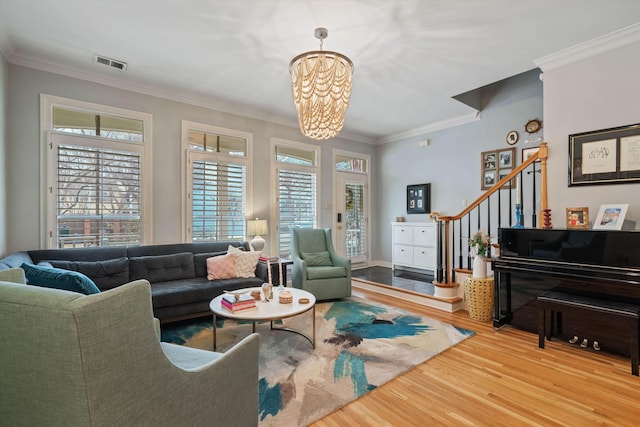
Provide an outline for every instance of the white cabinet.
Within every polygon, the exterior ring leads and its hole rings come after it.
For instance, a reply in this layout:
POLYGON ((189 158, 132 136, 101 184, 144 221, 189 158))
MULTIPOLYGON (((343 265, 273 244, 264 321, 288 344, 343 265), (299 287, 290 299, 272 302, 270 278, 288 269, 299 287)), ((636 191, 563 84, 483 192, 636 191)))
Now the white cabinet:
POLYGON ((438 230, 437 223, 422 223, 392 222, 392 242, 393 246, 392 257, 392 267, 395 271, 396 266, 400 266, 431 270, 435 274, 437 266, 438 230))

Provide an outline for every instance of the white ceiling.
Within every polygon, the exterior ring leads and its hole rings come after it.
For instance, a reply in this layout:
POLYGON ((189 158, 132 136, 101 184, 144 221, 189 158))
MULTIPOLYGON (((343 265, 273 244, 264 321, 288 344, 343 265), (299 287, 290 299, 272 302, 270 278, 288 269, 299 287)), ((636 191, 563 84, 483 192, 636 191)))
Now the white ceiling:
POLYGON ((474 116, 475 111, 451 97, 534 68, 538 59, 640 23, 640 0, 207 0, 0 0, 0 49, 9 62, 34 67, 283 124, 297 126, 289 82, 289 60, 303 51, 319 49, 319 41, 313 37, 314 28, 322 26, 330 30, 323 49, 338 51, 350 57, 355 68, 351 101, 341 136, 368 142, 388 141, 474 116), (126 62, 129 66, 124 72, 93 63, 94 53, 126 62))

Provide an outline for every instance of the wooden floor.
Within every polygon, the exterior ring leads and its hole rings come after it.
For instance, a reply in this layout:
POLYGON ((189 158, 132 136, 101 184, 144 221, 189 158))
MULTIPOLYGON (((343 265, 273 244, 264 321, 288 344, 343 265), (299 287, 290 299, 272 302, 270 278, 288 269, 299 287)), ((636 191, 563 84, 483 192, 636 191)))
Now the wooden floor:
POLYGON ((494 330, 490 322, 479 322, 470 319, 466 311, 450 313, 360 290, 354 290, 355 295, 395 306, 475 331, 475 335, 337 411, 314 423, 313 427, 357 426, 640 426, 640 378, 631 375, 629 359, 556 340, 547 343, 544 350, 538 348, 537 335, 510 327, 494 330))

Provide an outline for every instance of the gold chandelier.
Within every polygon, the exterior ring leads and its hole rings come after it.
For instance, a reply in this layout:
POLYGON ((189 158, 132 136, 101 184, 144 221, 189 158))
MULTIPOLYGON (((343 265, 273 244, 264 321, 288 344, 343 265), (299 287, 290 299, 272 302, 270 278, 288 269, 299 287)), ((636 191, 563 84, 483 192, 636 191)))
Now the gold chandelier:
POLYGON ((320 41, 320 50, 305 52, 293 58, 289 65, 292 81, 292 90, 294 102, 297 110, 299 124, 301 131, 305 136, 318 140, 328 139, 337 136, 343 126, 346 110, 349 104, 352 82, 353 64, 348 57, 336 52, 322 50, 323 41, 328 35, 328 30, 324 28, 316 28, 314 34, 320 41))

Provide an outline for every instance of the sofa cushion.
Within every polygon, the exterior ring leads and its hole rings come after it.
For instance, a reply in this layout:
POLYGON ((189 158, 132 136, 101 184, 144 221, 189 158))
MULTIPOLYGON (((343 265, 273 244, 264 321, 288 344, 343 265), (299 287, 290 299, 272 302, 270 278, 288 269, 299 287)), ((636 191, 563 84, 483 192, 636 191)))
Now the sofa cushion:
POLYGON ((0 281, 12 282, 14 283, 25 284, 26 282, 24 269, 17 267, 13 268, 9 268, 4 270, 0 270, 0 281))
POLYGON ((77 261, 51 260, 47 261, 54 267, 79 272, 91 278, 101 291, 110 289, 129 282, 129 260, 125 257, 101 261, 77 261))
POLYGON ((197 278, 169 281, 152 284, 152 297, 154 310, 158 308, 163 308, 201 302, 205 301, 207 306, 210 301, 217 296, 222 294, 226 290, 235 290, 250 287, 258 287, 262 285, 262 280, 258 278, 241 278, 225 279, 210 281, 205 277, 197 277, 197 278))
POLYGON ((333 267, 335 266, 328 267, 325 266, 321 267, 307 267, 307 277, 309 280, 322 279, 338 278, 347 276, 346 268, 342 267, 333 267))
POLYGON ((195 277, 195 271, 193 255, 191 252, 185 252, 168 255, 133 257, 129 258, 129 273, 131 281, 139 279, 146 279, 151 283, 193 278, 195 277))
POLYGON ((227 250, 219 252, 214 252, 202 253, 194 254, 195 274, 196 277, 206 277, 208 273, 207 263, 207 259, 212 257, 226 255, 227 250))
POLYGON ((25 263, 20 267, 24 270, 28 284, 44 287, 66 290, 86 294, 93 294, 100 293, 94 282, 85 275, 81 273, 57 268, 51 268, 38 266, 25 263))
POLYGON ((301 252, 301 258, 305 260, 308 266, 333 266, 331 255, 328 251, 322 251, 318 252, 301 252))
POLYGON ((0 269, 19 268, 23 263, 34 264, 33 260, 26 251, 20 251, 22 252, 17 252, 10 255, 2 259, 1 266, 0 264, 0 269))
POLYGON ((250 251, 246 252, 232 246, 228 246, 228 253, 235 255, 235 277, 242 278, 248 278, 255 277, 255 270, 262 252, 260 251, 250 251))
POLYGON ((229 279, 235 277, 235 264, 236 258, 235 254, 224 254, 226 255, 211 257, 206 260, 207 270, 207 279, 210 280, 229 279))

